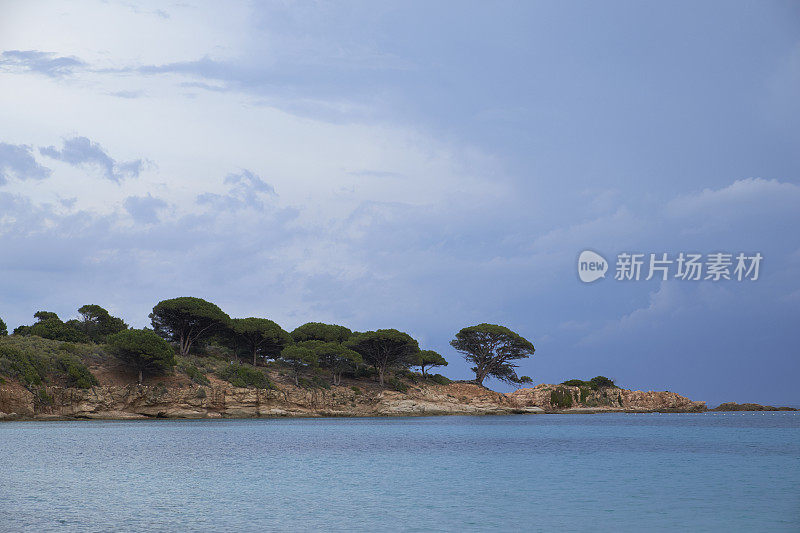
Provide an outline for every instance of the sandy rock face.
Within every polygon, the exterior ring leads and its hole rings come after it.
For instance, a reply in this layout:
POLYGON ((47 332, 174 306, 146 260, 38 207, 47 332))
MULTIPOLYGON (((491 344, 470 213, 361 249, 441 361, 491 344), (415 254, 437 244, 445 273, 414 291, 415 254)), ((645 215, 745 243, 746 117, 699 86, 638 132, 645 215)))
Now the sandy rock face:
POLYGON ((694 401, 672 392, 664 391, 636 391, 614 388, 607 388, 596 390, 585 387, 545 384, 541 384, 531 388, 520 389, 507 395, 514 404, 520 406, 538 406, 547 411, 591 410, 608 411, 647 411, 701 412, 706 410, 706 402, 694 401))
POLYGON ((574 387, 540 385, 507 394, 498 393, 471 383, 413 386, 406 392, 389 391, 355 391, 347 387, 333 387, 329 389, 307 389, 289 386, 269 390, 238 388, 226 385, 176 387, 127 385, 123 386, 99 386, 88 389, 46 387, 46 397, 37 396, 18 384, 8 382, 0 386, 0 418, 98 418, 119 419, 142 418, 238 418, 300 416, 373 416, 470 415, 586 411, 674 411, 689 412, 705 410, 705 402, 695 402, 674 393, 632 391, 620 389, 589 391, 574 387))

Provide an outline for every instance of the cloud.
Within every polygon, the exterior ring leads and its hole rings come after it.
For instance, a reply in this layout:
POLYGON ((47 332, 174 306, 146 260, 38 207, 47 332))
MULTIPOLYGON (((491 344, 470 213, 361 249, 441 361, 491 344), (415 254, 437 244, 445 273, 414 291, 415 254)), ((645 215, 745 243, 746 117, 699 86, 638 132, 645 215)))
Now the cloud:
POLYGON ((54 53, 34 50, 8 50, 0 54, 0 66, 7 70, 29 72, 40 74, 53 78, 64 77, 72 74, 77 70, 86 67, 86 63, 76 57, 68 56, 58 56, 54 53))
POLYGON ((203 193, 197 196, 196 200, 198 204, 209 205, 219 209, 234 211, 245 208, 261 209, 265 206, 264 202, 267 197, 277 196, 273 186, 266 182, 262 178, 250 171, 245 169, 239 173, 227 175, 223 183, 230 185, 227 194, 203 193))
POLYGON ((31 147, 26 145, 17 145, 5 143, 0 143, 0 186, 6 183, 12 173, 20 180, 33 179, 46 179, 51 173, 50 169, 39 164, 34 158, 31 147))
POLYGON ((110 157, 106 151, 98 144, 90 141, 87 137, 75 137, 64 141, 62 150, 58 150, 53 146, 39 148, 41 154, 57 160, 63 161, 73 166, 92 165, 99 166, 103 171, 105 178, 118 183, 127 178, 137 178, 143 168, 144 162, 140 159, 124 162, 119 162, 110 157))
POLYGON ((159 222, 159 212, 167 207, 168 203, 161 199, 153 197, 149 192, 146 196, 131 196, 126 198, 123 205, 126 210, 135 221, 146 224, 155 223, 159 222))
POLYGON ((711 213, 738 211, 743 209, 773 212, 776 208, 789 207, 795 211, 800 205, 800 186, 792 183, 784 182, 774 179, 749 178, 737 180, 725 187, 717 189, 706 188, 698 193, 679 196, 667 204, 667 212, 673 215, 687 215, 696 214, 707 215, 711 213))

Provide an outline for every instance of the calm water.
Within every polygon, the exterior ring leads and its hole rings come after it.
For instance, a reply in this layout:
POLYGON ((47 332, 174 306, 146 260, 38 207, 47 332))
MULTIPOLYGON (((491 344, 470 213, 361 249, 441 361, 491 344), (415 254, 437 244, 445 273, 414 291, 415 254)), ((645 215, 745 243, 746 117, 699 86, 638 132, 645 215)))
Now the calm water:
POLYGON ((0 423, 0 530, 159 530, 165 531, 364 530, 637 531, 648 530, 735 531, 800 531, 800 415, 792 413, 688 415, 550 415, 487 417, 100 422, 102 421, 0 423))

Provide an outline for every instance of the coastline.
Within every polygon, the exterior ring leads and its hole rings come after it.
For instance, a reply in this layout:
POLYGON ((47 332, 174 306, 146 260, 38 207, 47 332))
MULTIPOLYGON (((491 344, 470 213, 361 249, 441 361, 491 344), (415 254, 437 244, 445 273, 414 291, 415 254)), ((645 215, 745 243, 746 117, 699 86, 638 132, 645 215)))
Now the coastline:
POLYGON ((696 402, 672 392, 636 391, 616 388, 589 392, 576 387, 543 384, 509 393, 498 393, 471 383, 457 382, 446 385, 423 384, 409 387, 405 392, 353 386, 339 386, 328 389, 309 389, 285 385, 269 389, 238 388, 218 382, 208 386, 189 386, 169 388, 161 384, 152 385, 96 386, 89 389, 45 387, 45 395, 50 401, 44 401, 17 383, 7 382, 0 386, 0 421, 23 420, 94 420, 201 419, 297 418, 345 417, 351 418, 468 415, 554 414, 647 413, 696 413, 709 411, 704 402, 696 402))

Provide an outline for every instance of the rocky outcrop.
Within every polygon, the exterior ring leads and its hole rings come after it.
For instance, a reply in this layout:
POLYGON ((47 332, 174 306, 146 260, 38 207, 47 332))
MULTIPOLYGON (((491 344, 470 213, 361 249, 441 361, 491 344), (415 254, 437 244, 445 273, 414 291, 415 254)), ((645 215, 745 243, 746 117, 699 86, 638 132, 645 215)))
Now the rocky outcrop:
POLYGON ((725 412, 738 411, 798 411, 798 409, 790 407, 776 407, 763 405, 752 403, 746 403, 740 404, 733 402, 726 402, 710 410, 713 411, 725 412))
POLYGON ((705 402, 695 402, 671 392, 647 392, 618 389, 585 390, 581 388, 551 385, 540 385, 507 394, 498 393, 470 383, 412 386, 405 392, 373 389, 364 391, 355 387, 333 387, 329 389, 310 389, 283 385, 278 389, 246 389, 215 382, 210 386, 167 387, 163 385, 147 386, 97 386, 90 389, 47 387, 35 394, 16 383, 7 381, 0 386, 0 419, 34 418, 38 419, 69 418, 125 419, 132 418, 234 418, 304 416, 407 416, 456 414, 472 415, 557 412, 631 411, 636 412, 661 411, 686 412, 705 411, 705 402))
POLYGON ((692 400, 672 392, 664 391, 659 392, 649 391, 629 390, 617 388, 603 388, 595 390, 588 387, 542 384, 531 388, 520 389, 507 395, 514 404, 521 406, 536 405, 547 411, 570 412, 618 411, 623 412, 701 412, 706 410, 706 403, 692 400))

